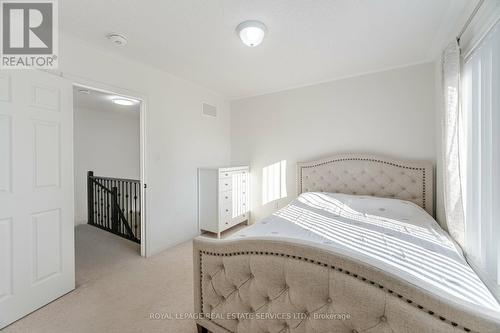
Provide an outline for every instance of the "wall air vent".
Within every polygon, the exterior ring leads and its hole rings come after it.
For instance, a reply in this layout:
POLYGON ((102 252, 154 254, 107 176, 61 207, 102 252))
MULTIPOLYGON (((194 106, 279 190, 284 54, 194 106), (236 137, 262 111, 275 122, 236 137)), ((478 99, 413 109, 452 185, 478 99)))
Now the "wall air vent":
POLYGON ((206 116, 213 117, 217 117, 217 110, 216 106, 211 105, 206 103, 203 103, 202 106, 202 114, 206 116))

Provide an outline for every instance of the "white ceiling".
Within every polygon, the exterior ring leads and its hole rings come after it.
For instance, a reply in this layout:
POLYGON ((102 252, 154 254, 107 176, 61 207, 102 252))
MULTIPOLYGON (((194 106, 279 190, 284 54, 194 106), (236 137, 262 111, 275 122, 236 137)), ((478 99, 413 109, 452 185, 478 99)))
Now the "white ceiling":
POLYGON ((465 6, 471 6, 469 0, 151 0, 147 1, 127 0, 66 0, 60 2, 61 26, 64 31, 126 57, 147 63, 216 91, 229 98, 238 98, 256 95, 363 73, 427 61, 439 42, 438 38, 463 14, 465 6), (260 47, 250 48, 243 45, 235 34, 235 27, 247 18, 260 20, 268 26, 268 34, 260 47), (113 47, 103 36, 112 32, 122 33, 128 37, 128 45, 122 48, 113 47))
POLYGON ((140 113, 140 103, 135 104, 130 106, 118 105, 112 102, 113 99, 121 97, 116 95, 74 86, 73 90, 74 98, 74 108, 83 110, 87 109, 105 112, 118 112, 124 115, 139 117, 140 113))

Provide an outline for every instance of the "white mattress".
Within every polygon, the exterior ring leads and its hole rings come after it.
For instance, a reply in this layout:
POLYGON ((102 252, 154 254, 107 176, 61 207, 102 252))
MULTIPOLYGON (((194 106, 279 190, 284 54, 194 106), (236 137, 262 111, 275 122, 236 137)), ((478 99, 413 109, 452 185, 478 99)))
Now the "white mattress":
POLYGON ((338 253, 349 256, 389 272, 413 284, 468 310, 478 311, 496 318, 500 313, 500 305, 467 263, 460 248, 454 243, 450 237, 424 209, 410 202, 401 200, 330 193, 309 192, 302 194, 287 206, 261 221, 232 235, 231 238, 264 238, 295 239, 301 242, 313 243, 338 253))

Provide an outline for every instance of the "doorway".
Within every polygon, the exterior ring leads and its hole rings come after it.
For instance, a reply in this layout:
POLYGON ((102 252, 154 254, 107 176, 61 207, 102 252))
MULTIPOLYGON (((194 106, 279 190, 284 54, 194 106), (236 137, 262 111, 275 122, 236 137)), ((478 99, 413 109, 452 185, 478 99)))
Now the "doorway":
MULTIPOLYGON (((106 244, 117 248, 102 249, 108 254, 116 252, 121 255, 119 248, 125 249, 129 256, 131 251, 145 256, 145 234, 144 161, 143 136, 144 102, 139 98, 81 84, 73 84, 74 129, 75 223, 77 262, 78 266, 79 237, 100 237, 116 244, 106 244), (102 233, 114 234, 111 237, 102 233)), ((90 246, 95 241, 91 239, 86 241, 92 250, 96 250, 96 246, 90 246)))

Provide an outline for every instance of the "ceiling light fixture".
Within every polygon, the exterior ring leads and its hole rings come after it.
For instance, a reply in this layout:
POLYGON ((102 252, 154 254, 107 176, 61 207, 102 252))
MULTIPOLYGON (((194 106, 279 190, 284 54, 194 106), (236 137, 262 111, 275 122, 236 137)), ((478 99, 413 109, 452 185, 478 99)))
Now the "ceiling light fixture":
POLYGON ((127 38, 124 36, 120 34, 115 33, 111 33, 106 36, 106 38, 112 42, 115 46, 125 46, 127 43, 127 38))
POLYGON ((261 44, 267 31, 267 27, 262 22, 254 20, 249 20, 241 23, 236 27, 236 31, 242 42, 249 47, 253 47, 257 46, 261 44))
POLYGON ((115 104, 116 104, 124 106, 130 106, 135 104, 136 102, 136 101, 128 99, 120 98, 116 98, 111 101, 115 104))

